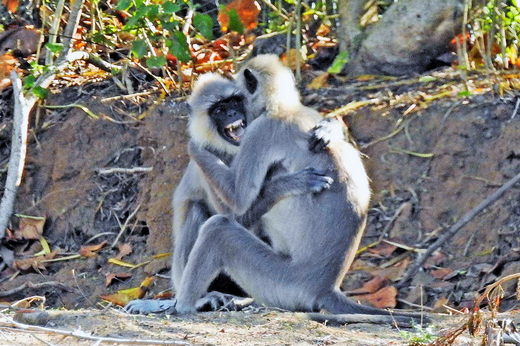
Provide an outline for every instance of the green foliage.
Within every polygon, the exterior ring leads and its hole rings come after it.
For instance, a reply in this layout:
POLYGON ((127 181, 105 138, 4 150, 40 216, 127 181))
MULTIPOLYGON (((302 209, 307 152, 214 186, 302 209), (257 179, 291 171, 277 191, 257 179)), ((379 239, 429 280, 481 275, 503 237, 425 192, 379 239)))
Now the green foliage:
POLYGON ((146 61, 147 66, 151 68, 159 68, 163 67, 166 63, 166 58, 163 56, 154 56, 147 58, 146 61))
POLYGON ((489 0, 482 9, 473 26, 475 30, 474 34, 477 38, 486 35, 488 49, 486 53, 488 55, 492 54, 490 47, 497 46, 501 52, 495 56, 488 56, 488 61, 492 61, 499 62, 503 65, 519 63, 519 54, 518 50, 520 34, 520 2, 517 0, 512 0, 507 2, 496 0, 489 0))
POLYGON ((213 22, 212 17, 206 14, 196 13, 193 19, 193 23, 195 27, 206 39, 211 40, 213 39, 213 22))
POLYGON ((39 86, 38 86, 31 88, 31 92, 37 97, 41 99, 42 99, 46 98, 48 94, 48 90, 39 86))
POLYGON ((432 331, 430 327, 423 327, 419 325, 413 325, 413 330, 412 332, 401 330, 399 334, 403 339, 407 340, 409 345, 424 345, 432 343, 436 338, 432 331))
POLYGON ((166 44, 169 49, 170 53, 174 55, 182 62, 188 62, 191 58, 187 41, 185 35, 179 31, 175 31, 172 35, 172 39, 166 41, 166 44))
POLYGON ((226 12, 229 17, 229 30, 238 32, 239 33, 243 33, 244 31, 244 26, 240 18, 236 9, 231 9, 226 12))
POLYGON ((145 40, 136 40, 132 42, 132 46, 131 51, 133 55, 137 58, 142 58, 147 52, 147 50, 148 48, 146 43, 145 40))
POLYGON ((59 43, 47 43, 45 46, 46 48, 54 54, 59 54, 63 49, 63 44, 59 43))
POLYGON ((349 55, 347 51, 341 51, 336 57, 333 62, 331 66, 328 68, 327 72, 331 74, 335 74, 340 73, 344 66, 348 63, 349 59, 349 55))

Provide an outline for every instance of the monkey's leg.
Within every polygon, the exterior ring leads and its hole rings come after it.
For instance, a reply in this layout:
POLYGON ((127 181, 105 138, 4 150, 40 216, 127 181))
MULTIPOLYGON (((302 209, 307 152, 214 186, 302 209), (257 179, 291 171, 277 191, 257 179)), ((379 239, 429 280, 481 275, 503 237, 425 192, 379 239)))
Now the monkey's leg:
POLYGON ((185 221, 180 230, 175 232, 174 237, 174 245, 171 271, 173 287, 178 288, 180 284, 185 267, 188 260, 188 257, 194 245, 199 233, 199 230, 202 225, 210 216, 210 212, 204 203, 200 202, 189 202, 188 209, 185 221))
MULTIPOLYGON (((210 283, 219 272, 224 271, 248 293, 254 298, 267 303, 284 307, 283 303, 278 303, 297 289, 298 284, 297 280, 293 275, 296 271, 292 270, 289 259, 278 255, 267 245, 239 224, 222 215, 217 215, 210 218, 202 227, 198 238, 190 255, 177 296, 177 304, 176 309, 178 313, 188 313, 195 312, 197 302, 205 293, 210 283)), ((300 298, 306 294, 298 294, 300 298)))

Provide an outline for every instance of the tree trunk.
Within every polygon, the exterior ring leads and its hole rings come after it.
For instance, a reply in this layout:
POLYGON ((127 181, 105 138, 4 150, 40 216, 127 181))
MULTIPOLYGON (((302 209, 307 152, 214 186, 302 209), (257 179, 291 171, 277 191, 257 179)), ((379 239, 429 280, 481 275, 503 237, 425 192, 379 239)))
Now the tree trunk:
MULTIPOLYGON (((379 22, 369 29, 357 52, 346 67, 346 71, 349 75, 372 74, 404 75, 412 73, 419 73, 425 71, 435 58, 449 49, 449 41, 461 31, 464 0, 401 0, 389 7, 379 22)), ((346 9, 340 8, 342 12, 346 9)), ((342 0, 347 3, 350 1, 342 0)))

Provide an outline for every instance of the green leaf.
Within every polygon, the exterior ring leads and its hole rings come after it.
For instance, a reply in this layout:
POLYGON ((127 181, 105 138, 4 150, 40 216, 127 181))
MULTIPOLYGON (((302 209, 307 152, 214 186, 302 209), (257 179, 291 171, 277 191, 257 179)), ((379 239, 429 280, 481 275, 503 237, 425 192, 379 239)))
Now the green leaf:
POLYGON ((46 98, 48 94, 48 90, 39 86, 32 88, 31 90, 33 94, 37 97, 42 99, 46 98))
POLYGON ((33 75, 27 75, 23 80, 23 84, 24 88, 29 89, 33 87, 36 80, 36 77, 33 75))
POLYGON ((472 95, 472 94, 469 90, 466 90, 458 92, 457 96, 460 97, 468 97, 472 95))
POLYGON ((147 19, 154 21, 158 16, 160 7, 158 6, 160 5, 151 5, 147 7, 147 13, 146 15, 147 19))
POLYGON ((146 42, 143 40, 136 40, 132 42, 132 46, 131 51, 134 56, 140 59, 141 58, 147 53, 148 49, 146 42))
POLYGON ((327 72, 331 74, 335 74, 340 73, 344 66, 348 63, 349 59, 349 55, 347 51, 341 51, 336 57, 331 65, 328 69, 327 72))
POLYGON ((437 79, 436 77, 430 76, 426 75, 428 76, 423 76, 419 78, 419 82, 426 83, 434 81, 438 80, 437 79))
POLYGON ((48 50, 55 54, 56 54, 60 53, 63 49, 63 44, 59 43, 47 43, 45 46, 48 50))
POLYGON ((193 23, 195 27, 205 38, 209 40, 213 40, 213 21, 210 15, 198 13, 196 13, 193 19, 193 23))
POLYGON ((125 11, 129 9, 132 4, 132 1, 130 0, 119 0, 116 6, 117 11, 118 10, 125 11))
POLYGON ((227 11, 227 15, 229 16, 229 30, 238 32, 239 33, 243 33, 244 31, 244 26, 236 9, 231 9, 227 11))
POLYGON ((176 58, 182 62, 187 62, 191 60, 191 57, 187 41, 185 35, 179 31, 175 31, 172 35, 172 40, 165 41, 169 49, 169 52, 173 54, 176 58))
POLYGON ((164 13, 171 14, 178 12, 181 8, 182 7, 178 4, 169 1, 166 2, 162 4, 162 9, 164 13))
POLYGON ((146 59, 146 65, 150 68, 159 68, 163 67, 166 63, 166 58, 163 56, 157 56, 155 57, 153 56, 146 59))

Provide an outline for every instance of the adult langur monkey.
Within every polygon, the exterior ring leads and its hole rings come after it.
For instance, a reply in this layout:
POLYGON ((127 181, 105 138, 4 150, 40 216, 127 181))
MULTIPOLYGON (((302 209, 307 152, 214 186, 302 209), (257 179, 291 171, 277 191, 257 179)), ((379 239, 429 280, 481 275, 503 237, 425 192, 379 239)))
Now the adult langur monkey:
MULTIPOLYGON (((254 204, 272 167, 277 166, 277 171, 291 173, 310 166, 322 171, 334 179, 332 186, 319 194, 303 194, 292 196, 281 201, 262 217, 263 230, 272 242, 270 247, 250 233, 231 216, 217 215, 210 218, 202 227, 188 260, 177 295, 176 313, 195 312, 197 300, 204 295, 211 280, 221 271, 225 272, 259 303, 295 311, 325 311, 335 314, 356 314, 389 315, 387 311, 357 304, 340 293, 339 286, 353 259, 365 226, 370 195, 369 182, 358 151, 346 140, 334 140, 328 146, 328 153, 311 153, 308 149, 309 131, 321 119, 317 112, 301 104, 292 73, 273 55, 263 55, 252 59, 240 70, 236 78, 248 96, 248 110, 261 115, 248 128, 230 168, 222 164, 219 158, 197 145, 190 144, 190 153, 217 194, 240 217, 254 204)), ((372 316, 374 321, 381 322, 380 316, 372 316)), ((398 316, 401 321, 409 318, 398 316)))
MULTIPOLYGON (((213 73, 206 73, 199 78, 188 101, 190 109, 189 131, 192 143, 212 153, 228 166, 237 152, 246 126, 253 120, 246 110, 245 95, 235 82, 213 73)), ((188 257, 198 236, 200 226, 212 215, 231 212, 230 210, 211 189, 200 169, 194 161, 190 161, 179 184, 175 190, 173 200, 173 209, 174 213, 173 228, 174 247, 172 265, 172 282, 174 289, 178 290, 188 257)), ((307 168, 298 172, 280 175, 273 179, 266 180, 259 197, 249 210, 236 219, 245 227, 259 235, 262 230, 259 221, 261 216, 280 200, 292 195, 307 193, 317 193, 331 186, 332 179, 311 168, 307 168)), ((159 312, 169 309, 171 300, 135 300, 126 307, 127 311, 144 313, 159 312)), ((213 292, 198 300, 196 309, 210 308, 215 310, 222 305, 230 304, 231 295, 213 292)), ((326 144, 320 135, 319 143, 326 144)))

